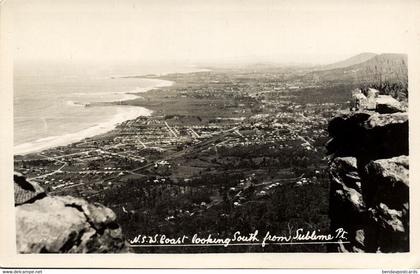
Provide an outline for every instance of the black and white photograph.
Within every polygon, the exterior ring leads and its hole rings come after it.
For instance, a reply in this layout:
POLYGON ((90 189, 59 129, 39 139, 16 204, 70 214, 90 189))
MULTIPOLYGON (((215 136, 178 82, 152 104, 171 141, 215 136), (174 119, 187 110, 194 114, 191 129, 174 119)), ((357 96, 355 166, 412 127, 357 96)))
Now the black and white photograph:
POLYGON ((410 158, 409 113, 412 91, 410 65, 415 60, 409 53, 408 36, 413 30, 404 27, 411 17, 410 6, 418 8, 418 3, 397 1, 268 1, 237 0, 233 1, 65 0, 15 1, 3 3, 9 19, 13 43, 8 44, 12 55, 12 149, 13 199, 14 238, 16 254, 63 253, 138 255, 156 254, 375 253, 410 254, 413 250, 410 211, 414 201, 410 197, 410 158))

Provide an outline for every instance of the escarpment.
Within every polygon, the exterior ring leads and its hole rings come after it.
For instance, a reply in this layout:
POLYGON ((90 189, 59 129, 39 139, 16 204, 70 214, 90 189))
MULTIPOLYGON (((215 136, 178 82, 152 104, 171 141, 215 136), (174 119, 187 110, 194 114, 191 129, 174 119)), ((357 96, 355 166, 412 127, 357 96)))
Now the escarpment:
POLYGON ((340 114, 330 121, 328 130, 331 138, 327 145, 328 152, 332 157, 329 165, 330 187, 330 207, 329 212, 332 229, 343 228, 348 232, 348 240, 338 245, 328 247, 330 252, 409 252, 409 182, 408 178, 409 162, 408 114, 404 112, 384 112, 381 104, 381 111, 371 110, 362 110, 340 114))
POLYGON ((14 177, 16 224, 16 244, 18 253, 119 253, 128 251, 127 246, 122 235, 121 229, 116 222, 116 215, 112 210, 100 204, 96 203, 92 204, 82 199, 76 198, 69 196, 49 196, 36 182, 30 181, 20 174, 15 172, 14 177))

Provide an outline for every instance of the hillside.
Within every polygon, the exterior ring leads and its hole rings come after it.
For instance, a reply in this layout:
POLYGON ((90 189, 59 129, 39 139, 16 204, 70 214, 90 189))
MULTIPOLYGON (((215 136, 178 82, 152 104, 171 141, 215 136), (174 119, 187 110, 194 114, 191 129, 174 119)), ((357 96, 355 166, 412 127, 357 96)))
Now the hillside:
POLYGON ((327 82, 332 83, 337 82, 341 83, 345 82, 351 84, 380 84, 384 82, 397 83, 407 83, 407 55, 403 54, 394 54, 388 53, 378 55, 364 62, 357 64, 345 67, 327 70, 309 72, 303 78, 307 80, 312 80, 316 82, 327 82))
POLYGON ((374 53, 362 53, 344 60, 330 64, 317 67, 316 70, 319 71, 330 70, 334 69, 343 68, 359 64, 368 61, 378 55, 374 53))

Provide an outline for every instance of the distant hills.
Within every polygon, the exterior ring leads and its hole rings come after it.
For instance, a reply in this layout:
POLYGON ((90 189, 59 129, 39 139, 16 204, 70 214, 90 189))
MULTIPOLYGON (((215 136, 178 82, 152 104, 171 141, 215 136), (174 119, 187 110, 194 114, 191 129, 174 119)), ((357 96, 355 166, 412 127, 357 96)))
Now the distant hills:
POLYGON ((374 53, 362 53, 344 60, 334 63, 326 65, 320 66, 316 69, 320 71, 325 70, 329 70, 333 69, 342 68, 362 63, 378 55, 374 53))
POLYGON ((348 59, 332 64, 314 68, 314 70, 305 74, 304 78, 310 80, 328 82, 337 82, 337 81, 357 84, 362 83, 372 83, 379 84, 385 82, 391 82, 406 83, 408 75, 407 62, 407 55, 403 54, 389 53, 381 54, 367 53, 363 53, 348 59))

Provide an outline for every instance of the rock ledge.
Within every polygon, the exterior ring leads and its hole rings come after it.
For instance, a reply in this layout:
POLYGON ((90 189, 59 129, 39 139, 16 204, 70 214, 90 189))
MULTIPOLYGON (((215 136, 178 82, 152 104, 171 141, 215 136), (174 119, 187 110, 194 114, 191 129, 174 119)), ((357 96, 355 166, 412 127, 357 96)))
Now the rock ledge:
POLYGON ((123 238, 121 229, 116 222, 116 215, 112 210, 100 204, 96 203, 92 204, 82 199, 76 198, 69 196, 48 196, 36 182, 29 181, 19 174, 15 174, 14 179, 15 191, 16 237, 17 251, 20 253, 115 253, 128 252, 127 246, 123 238))

